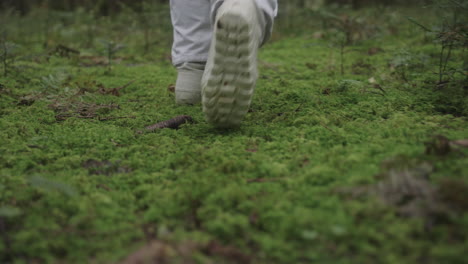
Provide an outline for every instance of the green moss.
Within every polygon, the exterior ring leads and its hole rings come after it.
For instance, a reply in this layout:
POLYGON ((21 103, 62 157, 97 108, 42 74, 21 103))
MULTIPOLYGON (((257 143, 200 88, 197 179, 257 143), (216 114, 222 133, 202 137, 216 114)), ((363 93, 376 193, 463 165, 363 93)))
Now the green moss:
MULTIPOLYGON (((459 77, 442 89, 434 88, 432 70, 437 66, 436 48, 403 25, 400 34, 384 34, 346 48, 344 64, 345 73, 341 77, 339 50, 329 46, 329 39, 312 39, 309 33, 293 37, 275 36, 275 41, 265 46, 260 53, 260 78, 251 110, 240 128, 232 130, 217 130, 205 122, 199 106, 176 106, 173 93, 166 89, 175 80, 176 72, 164 57, 170 47, 164 41, 148 58, 141 56, 138 44, 129 38, 130 48, 117 53, 124 57, 121 63, 115 63, 111 72, 100 66, 84 67, 78 59, 51 57, 49 61, 29 62, 29 67, 0 81, 0 262, 79 263, 94 261, 98 263, 114 262, 128 255, 146 240, 156 239, 177 245, 190 241, 198 246, 192 257, 202 262, 209 260, 233 261, 229 256, 206 249, 211 240, 233 247, 252 257, 254 263, 413 263, 423 261, 430 263, 462 263, 466 247, 467 212, 458 208, 451 224, 440 224, 427 231, 422 220, 401 218, 392 207, 386 206, 373 197, 358 199, 342 197, 335 189, 376 183, 375 175, 390 169, 424 161, 430 162, 436 168, 430 176, 435 185, 442 181, 443 198, 462 205, 463 197, 461 191, 451 196, 442 180, 448 178, 464 183, 468 181, 466 150, 460 149, 441 157, 425 154, 425 143, 434 135, 444 135, 450 140, 467 138, 467 98, 459 77), (181 114, 193 116, 195 123, 183 125, 179 130, 164 129, 142 134, 136 132, 146 126, 181 114), (120 96, 99 93, 99 87, 112 88, 120 87, 133 80, 132 84, 120 91, 120 96), (368 56, 368 48, 379 47, 384 51, 368 56), (378 87, 368 81, 372 76, 377 81, 378 87), (399 68, 391 63, 408 64, 399 68), (63 112, 70 116, 58 118, 63 112)), ((393 15, 395 26, 404 18, 393 15)))

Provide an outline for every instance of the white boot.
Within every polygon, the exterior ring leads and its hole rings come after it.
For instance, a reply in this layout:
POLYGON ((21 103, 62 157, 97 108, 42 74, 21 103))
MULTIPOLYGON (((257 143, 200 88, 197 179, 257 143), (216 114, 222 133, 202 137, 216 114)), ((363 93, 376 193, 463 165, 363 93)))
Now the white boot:
POLYGON ((234 127, 239 126, 243 118, 249 109, 258 75, 257 66, 257 53, 263 37, 263 31, 265 27, 263 15, 258 9, 254 0, 225 0, 217 12, 209 55, 202 81, 202 97, 203 111, 208 122, 218 127, 234 127))
POLYGON ((178 67, 177 68, 178 74, 175 88, 176 100, 176 104, 195 104, 200 103, 201 99, 201 81, 205 67, 205 63, 185 63, 178 67))

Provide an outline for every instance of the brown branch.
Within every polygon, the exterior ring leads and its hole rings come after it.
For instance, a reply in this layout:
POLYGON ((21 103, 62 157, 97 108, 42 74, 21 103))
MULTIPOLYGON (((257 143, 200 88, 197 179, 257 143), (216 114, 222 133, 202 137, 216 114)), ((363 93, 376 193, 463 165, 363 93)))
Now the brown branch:
POLYGON ((116 96, 120 96, 120 90, 121 90, 127 87, 136 81, 134 80, 131 81, 124 85, 119 87, 107 89, 105 87, 101 86, 99 90, 100 93, 103 94, 108 94, 116 96))
POLYGON ((386 94, 386 91, 381 87, 382 86, 378 84, 374 84, 373 87, 374 88, 381 91, 383 94, 386 94))
POLYGON ((145 127, 144 131, 138 131, 138 133, 148 132, 152 132, 158 129, 169 128, 174 129, 178 129, 180 125, 187 123, 192 123, 194 119, 190 116, 185 115, 181 115, 168 120, 164 121, 145 127))
POLYGON ((61 44, 57 45, 54 51, 60 55, 60 56, 65 57, 70 57, 70 54, 80 55, 80 51, 66 46, 61 44))
POLYGON ((333 133, 337 133, 332 129, 330 128, 326 125, 321 122, 320 121, 320 125, 326 129, 333 133))
POLYGON ((468 148, 468 139, 463 139, 461 140, 456 140, 450 141, 450 144, 462 147, 468 148))

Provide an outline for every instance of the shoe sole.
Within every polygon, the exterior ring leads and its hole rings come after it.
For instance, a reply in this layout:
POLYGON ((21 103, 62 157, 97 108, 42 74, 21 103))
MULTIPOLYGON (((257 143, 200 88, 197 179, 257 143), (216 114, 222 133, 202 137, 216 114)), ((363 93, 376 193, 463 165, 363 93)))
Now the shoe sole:
POLYGON ((214 33, 213 47, 210 53, 209 62, 211 58, 212 67, 205 72, 204 80, 202 85, 202 95, 203 111, 208 122, 218 127, 238 127, 249 109, 253 95, 258 73, 257 72, 257 54, 258 44, 254 40, 255 36, 253 36, 251 26, 244 18, 239 15, 227 13, 223 15, 218 19, 214 33))

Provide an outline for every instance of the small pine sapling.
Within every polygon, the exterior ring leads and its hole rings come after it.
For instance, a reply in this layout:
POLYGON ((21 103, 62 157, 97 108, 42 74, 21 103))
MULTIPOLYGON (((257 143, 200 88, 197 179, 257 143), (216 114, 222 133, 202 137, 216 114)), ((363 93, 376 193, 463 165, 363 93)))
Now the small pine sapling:
POLYGON ((346 49, 349 45, 353 44, 355 35, 358 30, 359 25, 354 18, 346 16, 339 16, 329 12, 321 11, 320 14, 324 19, 323 20, 329 21, 332 26, 331 31, 333 36, 331 41, 333 47, 339 47, 340 63, 340 72, 343 77, 345 72, 345 68, 344 66, 346 49))
POLYGON ((6 34, 7 33, 3 33, 2 35, 1 42, 1 60, 3 68, 3 73, 4 77, 8 77, 7 76, 11 70, 11 66, 13 63, 15 59, 17 54, 16 51, 18 47, 16 44, 7 41, 6 34))
POLYGON ((112 69, 112 61, 116 53, 126 47, 125 46, 125 45, 120 43, 116 43, 112 41, 102 40, 101 42, 103 45, 105 49, 107 58, 108 60, 107 67, 108 65, 108 72, 110 73, 112 69))
POLYGON ((333 48, 337 48, 339 49, 340 63, 340 72, 341 76, 343 76, 345 72, 345 68, 344 66, 345 60, 346 46, 347 48, 346 35, 341 32, 336 32, 336 33, 332 39, 330 44, 330 48, 335 49, 333 48))
POLYGON ((439 14, 439 20, 438 24, 431 27, 426 26, 419 22, 415 19, 410 17, 407 19, 434 37, 434 42, 438 44, 440 49, 439 53, 438 74, 438 86, 442 86, 450 81, 457 71, 449 68, 449 62, 453 60, 453 53, 456 48, 461 48, 463 55, 468 45, 468 27, 466 26, 467 20, 466 16, 464 16, 468 11, 468 2, 464 1, 448 0, 439 0, 434 2, 434 6, 439 14))

